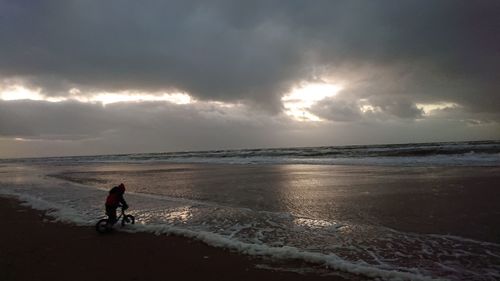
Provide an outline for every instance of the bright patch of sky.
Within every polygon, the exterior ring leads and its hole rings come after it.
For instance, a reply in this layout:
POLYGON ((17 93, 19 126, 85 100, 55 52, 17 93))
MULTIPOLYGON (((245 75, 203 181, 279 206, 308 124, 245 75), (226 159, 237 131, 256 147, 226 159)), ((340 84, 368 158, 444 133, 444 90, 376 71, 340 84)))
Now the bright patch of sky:
POLYGON ((440 102, 442 103, 426 104, 418 103, 416 104, 417 108, 422 109, 424 113, 424 115, 432 115, 434 110, 434 113, 437 109, 438 110, 452 109, 461 107, 459 104, 450 102, 440 102))
POLYGON ((333 84, 323 83, 312 83, 310 84, 302 84, 295 88, 289 93, 284 95, 281 99, 285 109, 285 113, 289 116, 300 121, 322 121, 322 119, 308 111, 313 105, 326 98, 335 96, 342 88, 341 86, 333 84))
POLYGON ((195 101, 191 96, 186 93, 167 93, 153 94, 125 91, 116 93, 106 92, 82 95, 80 90, 73 88, 69 91, 70 96, 58 96, 54 97, 43 95, 40 89, 31 89, 18 85, 14 85, 3 89, 0 93, 0 99, 8 101, 15 100, 29 100, 53 102, 58 102, 74 100, 79 102, 96 103, 100 103, 104 105, 120 102, 135 102, 158 101, 164 101, 176 104, 188 104, 195 101))
MULTIPOLYGON (((73 88, 68 91, 69 95, 65 96, 49 96, 41 94, 41 89, 32 89, 19 85, 11 85, 0 90, 0 99, 5 101, 20 100, 28 100, 52 102, 75 101, 86 103, 100 103, 104 106, 114 103, 123 102, 168 102, 181 105, 195 103, 198 101, 186 93, 179 92, 169 93, 159 93, 155 94, 134 92, 134 91, 111 92, 89 93, 83 94, 78 88, 73 88)), ((288 93, 283 95, 281 100, 285 109, 285 114, 291 118, 298 121, 324 121, 308 110, 315 104, 326 98, 334 96, 343 88, 339 85, 324 83, 303 83, 294 88, 288 93)), ((231 107, 237 105, 229 103, 216 101, 212 101, 211 104, 222 107, 231 107)))

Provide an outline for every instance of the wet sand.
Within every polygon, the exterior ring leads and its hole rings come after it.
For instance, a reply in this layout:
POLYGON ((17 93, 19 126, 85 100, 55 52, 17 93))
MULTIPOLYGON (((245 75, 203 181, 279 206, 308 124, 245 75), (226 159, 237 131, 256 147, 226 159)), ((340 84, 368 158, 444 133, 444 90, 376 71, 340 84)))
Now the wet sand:
POLYGON ((0 233, 0 280, 6 281, 17 280, 119 280, 123 281, 132 280, 303 280, 362 280, 356 276, 321 276, 317 274, 307 274, 259 269, 255 266, 264 263, 261 259, 241 255, 224 250, 210 247, 202 243, 179 237, 167 236, 157 236, 142 233, 132 234, 117 232, 107 235, 98 235, 92 227, 79 227, 60 223, 48 222, 52 219, 40 212, 21 206, 17 200, 0 197, 0 219, 2 226, 0 233))
POLYGON ((496 223, 500 217, 500 188, 500 167, 412 167, 305 165, 235 165, 213 164, 156 164, 111 164, 77 165, 65 168, 65 172, 54 176, 62 179, 106 189, 121 181, 125 181, 130 191, 156 194, 208 202, 213 202, 226 206, 240 207, 273 212, 285 212, 300 216, 332 221, 346 221, 354 223, 382 226, 410 233, 453 235, 484 241, 500 243, 500 224, 496 223))

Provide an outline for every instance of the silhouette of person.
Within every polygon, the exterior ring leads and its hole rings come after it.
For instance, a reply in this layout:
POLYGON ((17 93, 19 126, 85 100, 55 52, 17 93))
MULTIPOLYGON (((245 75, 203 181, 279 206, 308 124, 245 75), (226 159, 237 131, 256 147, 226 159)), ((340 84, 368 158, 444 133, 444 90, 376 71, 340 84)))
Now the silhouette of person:
POLYGON ((123 196, 125 192, 125 187, 123 183, 119 185, 114 187, 110 190, 105 202, 106 213, 109 218, 110 223, 113 224, 115 223, 117 219, 116 210, 120 205, 120 203, 124 211, 125 210, 129 207, 125 200, 123 196))

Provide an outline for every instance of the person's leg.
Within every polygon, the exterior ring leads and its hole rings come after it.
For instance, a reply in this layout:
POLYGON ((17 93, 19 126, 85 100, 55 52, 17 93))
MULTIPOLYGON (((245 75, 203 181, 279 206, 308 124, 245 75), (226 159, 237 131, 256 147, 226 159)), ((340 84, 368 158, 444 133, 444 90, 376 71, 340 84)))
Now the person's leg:
POLYGON ((108 215, 109 223, 111 224, 113 224, 117 221, 116 210, 118 208, 110 206, 106 206, 106 214, 108 215))

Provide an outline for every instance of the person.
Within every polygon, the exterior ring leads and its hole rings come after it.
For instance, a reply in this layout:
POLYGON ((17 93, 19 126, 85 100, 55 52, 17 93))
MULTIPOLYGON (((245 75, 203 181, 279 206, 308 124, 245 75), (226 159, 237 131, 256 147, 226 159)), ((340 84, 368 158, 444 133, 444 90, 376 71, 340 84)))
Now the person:
POLYGON ((105 203, 106 213, 108 217, 111 224, 113 224, 117 221, 117 217, 116 210, 120 205, 120 203, 124 211, 125 210, 129 207, 125 200, 123 196, 125 192, 125 186, 122 182, 120 185, 114 187, 110 190, 105 203))

